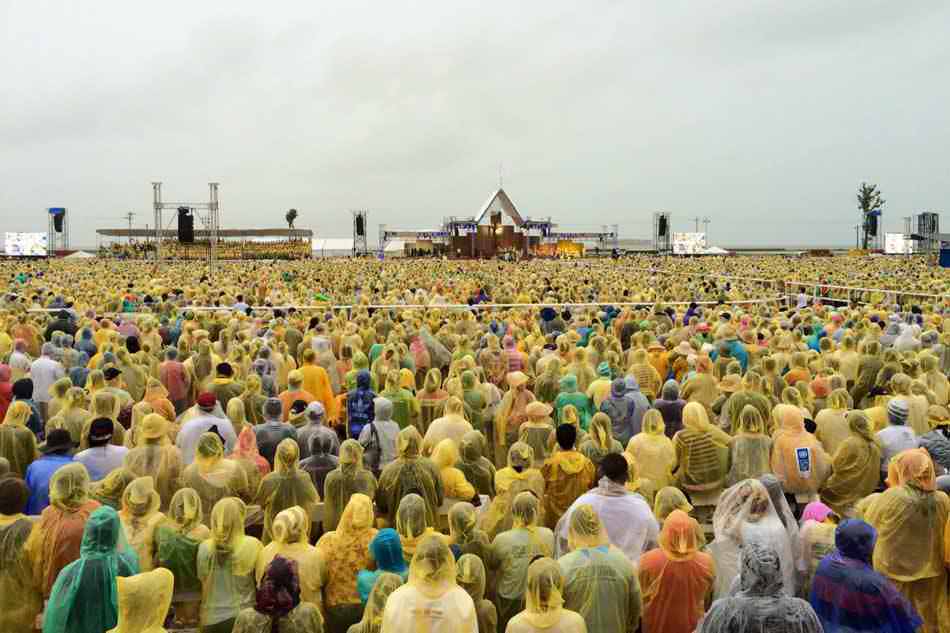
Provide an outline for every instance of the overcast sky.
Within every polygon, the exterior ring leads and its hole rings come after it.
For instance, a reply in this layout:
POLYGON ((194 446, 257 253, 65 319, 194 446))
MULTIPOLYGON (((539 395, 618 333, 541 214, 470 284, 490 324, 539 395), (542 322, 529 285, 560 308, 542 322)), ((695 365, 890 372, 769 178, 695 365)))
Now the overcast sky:
POLYGON ((846 245, 854 242, 855 192, 860 180, 877 182, 886 198, 885 227, 900 230, 903 216, 925 210, 949 210, 950 3, 938 1, 815 1, 509 2, 171 2, 0 0, 0 230, 46 230, 45 207, 69 207, 73 246, 95 245, 94 228, 125 226, 124 213, 135 210, 137 227, 152 222, 150 180, 163 180, 166 200, 207 200, 207 181, 220 181, 222 227, 282 227, 287 207, 299 208, 299 224, 329 238, 350 235, 349 208, 367 208, 373 241, 379 223, 406 228, 434 228, 445 215, 472 215, 497 185, 501 163, 506 189, 524 216, 550 216, 565 229, 619 223, 622 237, 650 237, 653 211, 670 211, 674 230, 692 230, 692 216, 709 216, 711 242, 723 245, 846 245))

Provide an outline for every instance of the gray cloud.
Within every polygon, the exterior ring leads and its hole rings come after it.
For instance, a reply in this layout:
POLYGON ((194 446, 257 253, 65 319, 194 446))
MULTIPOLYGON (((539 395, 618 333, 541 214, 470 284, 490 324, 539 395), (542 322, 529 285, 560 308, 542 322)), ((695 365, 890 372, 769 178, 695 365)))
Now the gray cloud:
POLYGON ((135 209, 139 225, 151 220, 149 181, 163 179, 166 199, 204 199, 208 180, 220 180, 224 227, 280 226, 286 207, 301 209, 301 224, 329 237, 349 233, 349 208, 370 208, 372 225, 432 227, 444 216, 472 214, 496 184, 501 162, 506 188, 525 215, 551 216, 567 227, 619 223, 625 236, 647 237, 653 210, 670 210, 675 230, 689 230, 691 216, 710 216, 712 240, 720 244, 849 244, 853 238, 854 192, 860 180, 878 181, 888 201, 885 226, 898 231, 904 214, 943 207, 950 181, 946 163, 950 6, 939 2, 733 2, 716 3, 551 2, 269 3, 82 3, 82 8, 53 2, 0 3, 0 69, 5 92, 0 102, 0 206, 1 230, 42 230, 45 206, 66 205, 72 210, 73 244, 94 244, 94 227, 122 226, 121 214, 135 209))

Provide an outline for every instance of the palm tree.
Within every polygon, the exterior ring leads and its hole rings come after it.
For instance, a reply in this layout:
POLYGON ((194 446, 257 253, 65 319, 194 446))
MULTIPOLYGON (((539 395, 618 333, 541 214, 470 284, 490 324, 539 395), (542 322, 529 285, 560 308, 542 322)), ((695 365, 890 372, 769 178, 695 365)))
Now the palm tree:
POLYGON ((288 210, 285 216, 286 221, 288 225, 289 229, 293 230, 295 221, 298 216, 298 212, 294 207, 288 210))

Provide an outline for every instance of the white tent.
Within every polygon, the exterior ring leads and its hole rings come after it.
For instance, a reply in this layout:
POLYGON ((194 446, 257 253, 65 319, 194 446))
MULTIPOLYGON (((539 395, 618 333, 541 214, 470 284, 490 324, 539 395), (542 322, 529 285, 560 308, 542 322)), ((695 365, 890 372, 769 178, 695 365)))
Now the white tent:
MULTIPOLYGON (((316 258, 341 257, 353 256, 353 238, 314 238, 311 240, 313 255, 316 258)), ((399 256, 403 254, 405 244, 405 240, 390 240, 386 246, 385 253, 387 257, 399 256)), ((378 249, 373 245, 368 245, 368 248, 371 253, 376 253, 378 249)))
POLYGON ((79 250, 71 254, 64 257, 63 259, 82 259, 95 258, 96 256, 88 252, 79 250))

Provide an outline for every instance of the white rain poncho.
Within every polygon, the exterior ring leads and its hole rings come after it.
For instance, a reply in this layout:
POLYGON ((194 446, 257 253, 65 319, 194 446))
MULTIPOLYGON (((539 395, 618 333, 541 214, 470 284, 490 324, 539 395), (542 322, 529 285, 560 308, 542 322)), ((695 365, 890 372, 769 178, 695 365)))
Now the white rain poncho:
POLYGON ((822 633, 822 627, 812 607, 804 600, 784 595, 783 585, 784 565, 783 556, 758 543, 747 543, 742 552, 739 591, 733 596, 717 600, 696 629, 696 633, 822 633))
POLYGON ((714 558, 716 574, 715 597, 721 598, 733 592, 735 579, 739 576, 740 550, 752 544, 758 544, 778 553, 782 561, 783 584, 782 588, 784 595, 795 595, 795 559, 788 533, 773 505, 766 487, 759 480, 747 479, 724 491, 714 513, 713 524, 715 540, 708 548, 714 558))
POLYGON ((392 593, 384 611, 381 633, 404 633, 410 631, 424 631, 428 633, 477 633, 477 619, 474 603, 469 594, 456 584, 456 564, 450 549, 440 537, 433 535, 424 539, 417 549, 411 563, 408 583, 392 593))

